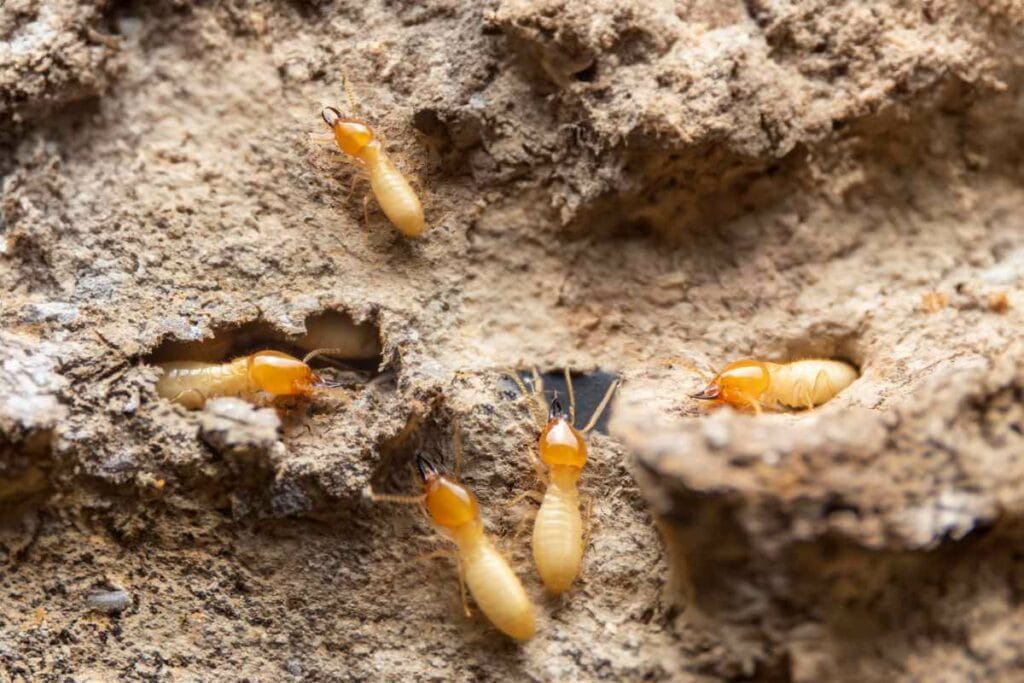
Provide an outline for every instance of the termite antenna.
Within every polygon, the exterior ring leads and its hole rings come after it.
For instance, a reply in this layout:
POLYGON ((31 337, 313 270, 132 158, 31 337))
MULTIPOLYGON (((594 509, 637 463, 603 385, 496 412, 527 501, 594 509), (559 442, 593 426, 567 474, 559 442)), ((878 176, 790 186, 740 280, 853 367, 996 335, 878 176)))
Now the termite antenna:
POLYGON ((342 116, 339 110, 330 106, 326 106, 322 111, 322 117, 327 125, 332 128, 338 120, 342 118, 342 116))
POLYGON ((337 348, 318 348, 307 353, 302 359, 303 363, 309 365, 312 360, 322 357, 327 363, 348 371, 357 372, 358 368, 350 364, 336 359, 347 351, 345 349, 337 348))
POLYGON ((436 467, 422 455, 418 454, 416 457, 416 465, 422 480, 427 481, 437 476, 438 474, 436 467))
POLYGON ((358 116, 360 111, 359 105, 346 68, 342 67, 343 89, 349 108, 353 116, 358 116))
POLYGON ((336 380, 329 380, 317 375, 312 386, 316 389, 330 389, 341 388, 345 386, 344 382, 336 380))

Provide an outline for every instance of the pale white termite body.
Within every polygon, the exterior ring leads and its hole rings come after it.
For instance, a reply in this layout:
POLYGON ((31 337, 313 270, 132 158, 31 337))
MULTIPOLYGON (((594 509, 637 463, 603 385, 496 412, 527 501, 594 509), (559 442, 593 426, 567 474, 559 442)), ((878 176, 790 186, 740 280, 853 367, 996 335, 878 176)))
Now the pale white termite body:
POLYGON ((583 525, 577 481, 581 473, 580 468, 556 467, 549 471, 550 478, 534 523, 532 547, 535 564, 545 586, 552 593, 559 594, 567 590, 580 573, 584 551, 583 542, 583 525))
POLYGON ((808 359, 781 364, 767 363, 770 379, 768 392, 765 402, 770 405, 791 408, 811 408, 824 404, 855 381, 859 375, 853 366, 843 361, 808 359))
POLYGON ((462 564, 466 584, 478 607, 499 630, 518 640, 528 640, 536 631, 534 608, 522 584, 503 556, 494 546, 478 521, 452 532, 452 536, 457 546, 459 560, 462 564))

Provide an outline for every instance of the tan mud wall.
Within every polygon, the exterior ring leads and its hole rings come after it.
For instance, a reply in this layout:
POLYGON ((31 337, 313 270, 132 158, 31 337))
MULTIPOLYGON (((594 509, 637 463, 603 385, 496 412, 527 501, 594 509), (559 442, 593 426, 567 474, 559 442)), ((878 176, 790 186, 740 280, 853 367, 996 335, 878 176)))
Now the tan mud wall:
POLYGON ((1024 525, 1024 229, 1022 60, 1024 9, 1017 2, 557 1, 453 2, 138 2, 9 0, 0 11, 0 511, 0 680, 603 680, 1016 680, 1024 639, 1024 525), (561 601, 544 597, 520 532, 531 504, 503 507, 532 482, 524 453, 536 436, 499 369, 516 364, 614 372, 624 379, 607 436, 597 435, 582 487, 596 502, 582 583, 561 601), (246 324, 280 345, 298 345, 308 316, 340 310, 381 329, 383 372, 307 403, 254 408, 230 400, 190 413, 156 396, 151 355, 169 341, 202 342, 246 324), (452 563, 415 559, 437 547, 427 525, 408 510, 372 506, 365 486, 409 487, 408 456, 418 448, 444 456, 455 417, 466 435, 465 478, 544 613, 539 637, 519 648, 461 609, 452 563), (808 415, 708 414, 687 397, 703 383, 698 373, 748 355, 780 361, 813 355, 847 358, 863 376, 832 402, 808 415), (432 230, 422 242, 404 241, 373 207, 364 225, 360 186, 349 196, 353 168, 335 151, 312 142, 323 104, 342 105, 342 70, 350 74, 364 114, 422 190, 432 230), (132 603, 115 616, 95 610, 94 590, 125 590, 132 603))

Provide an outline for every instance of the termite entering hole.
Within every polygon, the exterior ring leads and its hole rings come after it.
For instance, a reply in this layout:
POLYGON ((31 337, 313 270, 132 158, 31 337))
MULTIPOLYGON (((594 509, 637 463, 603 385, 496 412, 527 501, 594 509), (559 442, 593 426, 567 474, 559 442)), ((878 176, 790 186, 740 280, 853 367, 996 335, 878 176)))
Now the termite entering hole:
POLYGON ((346 75, 344 79, 345 92, 350 111, 348 116, 344 116, 338 109, 329 106, 322 109, 322 118, 331 130, 338 148, 352 160, 364 169, 369 180, 372 191, 386 217, 405 237, 420 237, 427 229, 423 208, 418 196, 404 175, 391 160, 379 138, 367 123, 356 117, 358 105, 346 75))

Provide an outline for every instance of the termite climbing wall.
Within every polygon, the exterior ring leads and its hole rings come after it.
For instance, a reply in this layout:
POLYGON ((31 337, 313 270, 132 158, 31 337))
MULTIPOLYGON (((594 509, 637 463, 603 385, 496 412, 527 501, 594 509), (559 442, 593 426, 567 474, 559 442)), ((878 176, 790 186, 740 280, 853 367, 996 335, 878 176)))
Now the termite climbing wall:
POLYGON ((1022 392, 1022 242, 1020 11, 1008 3, 587 2, 533 0, 479 3, 240 2, 226 5, 26 0, 0 10, 0 171, 3 175, 0 334, 0 540, 6 563, 1 574, 0 669, 7 678, 303 679, 424 678, 875 680, 953 678, 1013 679, 1020 647, 1022 392), (536 436, 498 369, 519 363, 613 373, 625 379, 607 435, 597 435, 583 487, 596 501, 582 584, 562 600, 545 599, 526 555, 528 504, 504 506, 531 483, 524 451, 536 436), (434 549, 427 527, 406 510, 373 508, 363 495, 371 479, 394 491, 411 484, 407 463, 416 448, 445 455, 456 420, 466 436, 465 478, 545 615, 538 638, 521 648, 461 613, 453 566, 414 559, 434 549), (328 312, 367 322, 382 340, 379 374, 310 403, 261 408, 227 398, 190 413, 157 398, 153 389, 162 352, 245 353, 239 330, 277 348, 301 348, 307 323, 328 312), (433 228, 423 241, 404 241, 375 210, 364 225, 360 192, 339 154, 311 142, 322 104, 340 105, 343 68, 397 163, 418 179, 433 228), (777 360, 820 355, 852 360, 863 376, 833 402, 807 415, 706 414, 690 399, 704 372, 747 354, 777 360))

